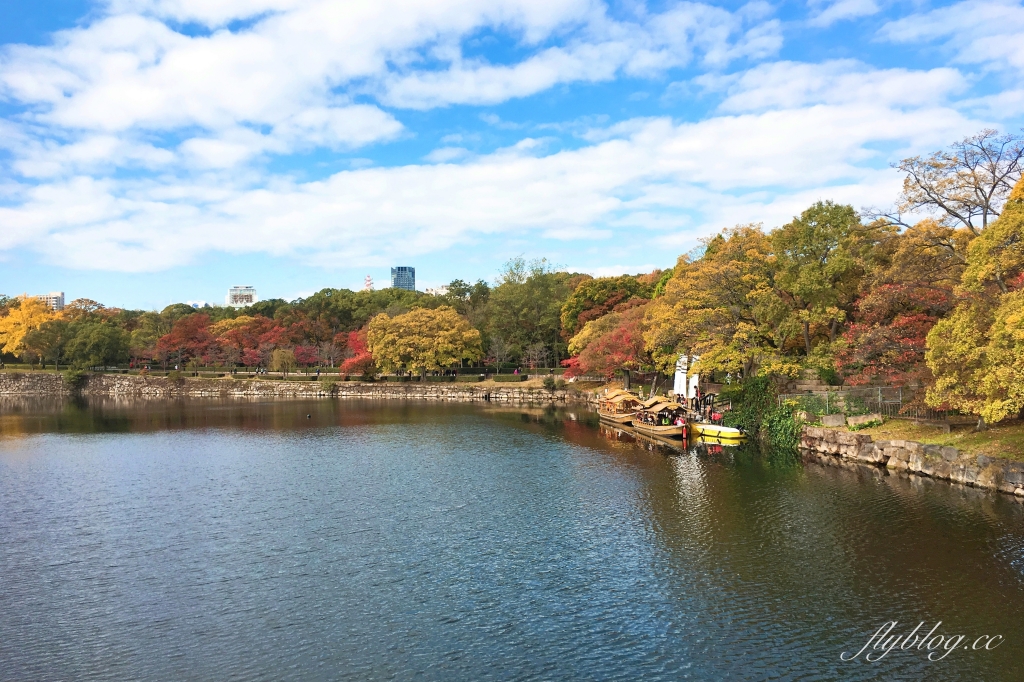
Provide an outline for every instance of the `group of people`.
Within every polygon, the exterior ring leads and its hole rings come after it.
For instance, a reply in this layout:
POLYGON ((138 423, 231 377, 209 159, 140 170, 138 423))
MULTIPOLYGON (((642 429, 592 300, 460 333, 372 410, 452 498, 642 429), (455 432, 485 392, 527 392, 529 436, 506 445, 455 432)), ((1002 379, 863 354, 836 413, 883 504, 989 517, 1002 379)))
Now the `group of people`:
POLYGON ((645 411, 641 411, 636 415, 635 420, 647 425, 658 426, 666 426, 670 425, 681 426, 685 423, 685 417, 682 410, 667 410, 657 413, 653 413, 645 411))

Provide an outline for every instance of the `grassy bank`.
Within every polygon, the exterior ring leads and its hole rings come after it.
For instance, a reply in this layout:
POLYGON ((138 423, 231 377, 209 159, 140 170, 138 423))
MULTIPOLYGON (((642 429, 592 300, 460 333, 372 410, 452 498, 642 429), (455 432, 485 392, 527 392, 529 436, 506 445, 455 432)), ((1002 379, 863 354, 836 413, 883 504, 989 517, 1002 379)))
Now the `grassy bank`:
POLYGON ((893 440, 898 439, 915 441, 928 444, 953 446, 964 452, 974 455, 987 455, 1020 461, 1024 461, 1024 422, 1013 420, 991 426, 985 431, 979 432, 968 426, 955 428, 949 433, 938 427, 919 424, 909 420, 896 419, 886 421, 883 425, 864 429, 857 432, 871 435, 874 440, 893 440))

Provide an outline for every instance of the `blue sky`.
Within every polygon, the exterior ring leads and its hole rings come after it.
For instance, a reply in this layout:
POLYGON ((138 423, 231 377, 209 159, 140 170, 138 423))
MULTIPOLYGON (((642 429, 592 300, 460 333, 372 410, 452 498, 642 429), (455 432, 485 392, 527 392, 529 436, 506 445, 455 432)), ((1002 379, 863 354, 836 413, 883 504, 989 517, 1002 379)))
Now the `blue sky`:
POLYGON ((520 255, 599 275, 668 267, 703 236, 739 223, 781 224, 818 199, 833 199, 859 207, 892 205, 902 182, 889 163, 932 151, 987 127, 1014 132, 1024 123, 1024 10, 1020 2, 886 2, 882 0, 696 3, 578 0, 351 0, 140 0, 7 2, 0 10, 0 293, 60 291, 121 307, 160 308, 172 301, 222 301, 230 284, 254 284, 262 297, 297 298, 327 286, 358 288, 367 274, 386 286, 390 265, 415 265, 420 289, 459 278, 491 280, 506 259, 520 255))

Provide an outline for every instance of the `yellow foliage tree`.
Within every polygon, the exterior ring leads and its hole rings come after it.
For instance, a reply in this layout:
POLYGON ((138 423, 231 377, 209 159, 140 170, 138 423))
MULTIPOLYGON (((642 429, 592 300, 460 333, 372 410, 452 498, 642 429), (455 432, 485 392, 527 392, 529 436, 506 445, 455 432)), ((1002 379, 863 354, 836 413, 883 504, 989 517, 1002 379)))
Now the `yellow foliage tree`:
POLYGON ((680 259, 662 295, 654 299, 648 307, 644 339, 657 364, 666 371, 671 371, 680 355, 699 356, 698 370, 742 371, 747 375, 758 373, 795 374, 799 366, 781 354, 785 344, 800 332, 800 327, 786 323, 790 311, 776 294, 773 287, 775 261, 769 239, 757 224, 730 228, 706 242, 703 257, 692 262, 686 255, 680 259))
POLYGON ((297 362, 293 351, 289 349, 277 349, 272 352, 269 370, 277 372, 282 372, 285 376, 297 366, 297 362))
POLYGON ((926 360, 936 380, 925 399, 932 406, 946 406, 981 416, 979 426, 986 422, 998 422, 1014 414, 1024 413, 1024 179, 1017 183, 998 219, 971 242, 960 292, 964 300, 951 315, 937 323, 927 337, 926 360))
POLYGON ((44 302, 32 298, 22 297, 18 306, 10 309, 8 314, 0 319, 0 351, 16 355, 20 355, 24 350, 24 338, 27 333, 38 328, 44 323, 58 317, 44 302))
POLYGON ((243 327, 254 321, 255 317, 242 315, 235 318, 224 319, 210 326, 209 331, 214 337, 219 337, 231 330, 243 327))
POLYGON ((469 323, 450 307, 444 306, 435 310, 427 309, 415 309, 407 313, 393 317, 381 313, 372 319, 368 327, 367 344, 375 362, 382 371, 409 371, 423 374, 450 367, 462 360, 478 360, 482 355, 482 345, 479 331, 470 327, 469 323))

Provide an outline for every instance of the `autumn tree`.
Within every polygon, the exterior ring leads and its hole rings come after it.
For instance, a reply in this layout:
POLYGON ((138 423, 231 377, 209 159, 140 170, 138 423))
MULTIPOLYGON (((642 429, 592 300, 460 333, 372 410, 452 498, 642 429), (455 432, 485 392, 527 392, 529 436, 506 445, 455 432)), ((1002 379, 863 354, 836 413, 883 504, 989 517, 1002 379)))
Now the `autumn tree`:
POLYGON ((26 349, 24 343, 25 337, 28 333, 38 328, 44 323, 55 318, 55 314, 45 303, 33 298, 24 297, 19 300, 17 305, 9 307, 7 316, 0 317, 0 352, 10 353, 19 357, 26 349))
POLYGON ((569 352, 575 356, 575 362, 568 363, 567 375, 588 374, 601 375, 610 378, 617 371, 632 371, 648 369, 654 364, 644 340, 646 310, 644 306, 634 306, 619 312, 612 312, 586 323, 583 328, 569 343, 569 352))
POLYGON ((1010 134, 1000 135, 997 130, 988 129, 923 158, 919 156, 905 159, 894 166, 905 173, 903 188, 896 212, 889 214, 891 221, 904 226, 903 213, 923 211, 937 213, 941 221, 950 226, 966 228, 975 235, 980 234, 999 215, 1008 196, 1024 170, 1024 136, 1010 134))
MULTIPOLYGON (((340 368, 340 374, 360 374, 366 376, 372 373, 374 366, 373 357, 369 349, 367 341, 367 331, 363 329, 346 333, 344 341, 344 351, 345 357, 340 368)), ((336 336, 336 342, 341 343, 341 339, 336 336)))
POLYGON ((216 345, 216 340, 209 330, 210 322, 209 316, 201 313, 195 313, 178 319, 174 324, 170 332, 159 339, 157 345, 157 350, 175 358, 179 365, 183 365, 194 358, 201 358, 209 353, 212 347, 216 345))
POLYGON ((424 378, 428 371, 435 371, 447 368, 463 360, 478 360, 482 354, 480 333, 476 330, 452 308, 442 307, 435 310, 427 309, 417 309, 392 318, 383 313, 372 319, 368 327, 367 340, 369 349, 377 365, 385 372, 396 371, 419 372, 424 378))
POLYGON ((270 365, 269 369, 276 372, 280 372, 287 376, 289 372, 293 371, 297 364, 296 356, 291 349, 286 349, 280 348, 273 351, 271 355, 270 365))
POLYGON ((931 374, 925 362, 926 337, 936 322, 952 310, 955 304, 954 292, 963 274, 971 233, 965 228, 955 228, 927 218, 900 233, 890 232, 873 248, 875 264, 865 277, 861 293, 855 303, 851 322, 836 349, 835 365, 850 385, 865 384, 879 377, 892 385, 931 384, 931 374))
POLYGON ((515 348, 501 336, 492 336, 489 340, 488 349, 487 362, 491 364, 495 365, 497 373, 501 373, 501 367, 511 361, 515 348))
POLYGON ((937 407, 945 406, 979 415, 979 428, 987 422, 998 422, 1013 414, 1024 414, 1024 180, 1019 180, 1011 193, 999 218, 987 229, 971 242, 960 291, 962 301, 950 315, 936 324, 928 336, 926 358, 936 383, 928 391, 926 402, 937 407))
POLYGON ((562 307, 560 317, 564 338, 571 338, 587 323, 622 307, 632 305, 641 305, 652 296, 655 284, 662 273, 658 272, 654 284, 643 282, 636 277, 629 275, 591 279, 581 282, 569 296, 562 307))
POLYGON ((758 225, 746 225, 728 229, 704 242, 705 250, 695 261, 687 255, 681 256, 662 295, 654 299, 646 309, 644 337, 647 349, 660 369, 671 372, 680 355, 699 356, 699 371, 723 370, 751 375, 758 372, 794 374, 799 366, 782 354, 789 338, 799 331, 783 323, 791 312, 775 293, 775 257, 772 253, 771 242, 758 225))

